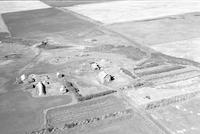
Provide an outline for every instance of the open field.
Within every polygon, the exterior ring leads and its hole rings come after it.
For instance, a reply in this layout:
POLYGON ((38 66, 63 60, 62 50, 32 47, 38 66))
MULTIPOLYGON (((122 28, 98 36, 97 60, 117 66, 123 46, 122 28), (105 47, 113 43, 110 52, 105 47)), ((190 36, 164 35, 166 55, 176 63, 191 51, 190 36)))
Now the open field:
POLYGON ((95 25, 90 22, 83 20, 82 20, 78 18, 72 14, 64 12, 54 8, 47 8, 49 9, 44 9, 28 11, 19 12, 3 14, 3 18, 12 36, 16 37, 38 39, 43 40, 48 36, 58 32, 65 32, 66 37, 69 36, 77 35, 95 26, 95 25))
POLYGON ((148 56, 148 52, 146 52, 140 48, 136 46, 135 47, 133 43, 133 46, 126 46, 122 45, 118 46, 110 45, 105 45, 97 46, 89 48, 87 49, 90 51, 102 52, 107 53, 113 53, 126 56, 129 59, 134 60, 132 61, 136 60, 134 61, 140 60, 148 56))
POLYGON ((132 117, 130 116, 125 120, 117 120, 110 123, 106 124, 101 127, 95 129, 88 134, 92 134, 94 133, 99 134, 123 134, 121 133, 130 134, 160 134, 164 134, 164 133, 161 129, 156 126, 155 126, 152 124, 147 120, 146 120, 137 113, 133 113, 132 117))
POLYGON ((49 6, 38 0, 34 0, 26 1, 22 0, 24 1, 0 1, 0 14, 11 12, 16 12, 29 10, 33 10, 45 8, 49 8, 49 6))
POLYGON ((93 3, 97 3, 111 1, 117 1, 115 0, 80 0, 76 1, 68 0, 40 0, 45 3, 46 3, 46 4, 51 6, 54 7, 66 7, 76 5, 86 4, 93 3))
POLYGON ((199 76, 191 77, 187 79, 183 78, 187 76, 181 76, 183 79, 175 81, 171 81, 167 83, 166 82, 168 81, 164 80, 163 79, 163 83, 156 84, 156 86, 150 87, 145 87, 139 88, 136 90, 133 89, 131 90, 124 91, 128 97, 130 97, 133 101, 135 105, 141 106, 146 109, 152 109, 164 106, 171 104, 188 100, 194 97, 200 93, 199 86, 199 80, 200 82, 199 76))
POLYGON ((175 103, 188 100, 189 99, 193 97, 195 97, 195 95, 199 94, 199 92, 196 88, 200 87, 196 84, 195 83, 196 87, 194 86, 183 87, 179 89, 167 88, 164 89, 160 88, 142 88, 138 90, 140 91, 126 91, 127 96, 129 96, 135 103, 135 104, 148 110, 151 109, 157 108, 175 103), (152 104, 153 106, 154 107, 149 108, 152 104), (179 100, 180 97, 180 101, 179 100), (155 108, 154 106, 155 105, 155 108))
POLYGON ((147 46, 151 46, 159 44, 177 41, 185 40, 193 38, 198 38, 200 35, 200 27, 199 25, 200 21, 199 12, 194 12, 196 13, 191 13, 179 15, 163 17, 163 18, 149 20, 141 21, 134 21, 115 24, 108 25, 107 27, 112 30, 117 32, 141 44, 143 44, 147 46))
MULTIPOLYGON (((78 124, 82 121, 86 120, 87 119, 97 118, 102 118, 102 116, 113 113, 114 112, 122 111, 126 109, 125 104, 114 96, 107 96, 109 97, 104 97, 100 99, 97 99, 89 101, 84 102, 70 106, 57 108, 49 110, 46 114, 46 118, 47 126, 51 126, 61 128, 63 129, 65 126, 67 124, 79 122, 78 124)), ((82 123, 84 124, 79 124, 81 125, 88 124, 86 123, 82 123)))
POLYGON ((172 42, 159 44, 157 44, 152 46, 152 48, 156 50, 157 51, 161 52, 165 54, 173 56, 187 59, 192 60, 198 62, 200 62, 199 53, 199 48, 200 38, 193 38, 191 39, 172 42))
POLYGON ((23 134, 27 132, 31 131, 35 129, 40 129, 44 124, 44 119, 43 110, 54 106, 64 105, 71 103, 72 99, 70 96, 65 96, 44 98, 37 99, 33 98, 28 94, 24 92, 7 92, 9 93, 2 94, 0 98, 0 107, 1 105, 0 112, 0 116, 1 120, 0 125, 1 133, 6 134, 23 134))
POLYGON ((192 99, 189 101, 183 102, 185 103, 174 104, 168 107, 162 108, 150 113, 153 118, 162 124, 162 125, 171 130, 171 132, 178 133, 197 134, 200 132, 199 127, 199 119, 200 113, 199 108, 200 106, 198 102, 199 102, 199 97, 195 97, 197 98, 192 99))
POLYGON ((63 134, 67 133, 72 134, 90 134, 94 133, 101 134, 105 133, 114 134, 114 133, 121 134, 122 132, 128 134, 145 134, 147 133, 152 134, 156 133, 159 134, 163 134, 164 132, 147 119, 147 120, 143 118, 140 114, 133 110, 129 109, 123 111, 123 109, 129 108, 125 105, 127 104, 122 104, 121 100, 116 98, 113 96, 108 96, 100 99, 97 99, 90 101, 85 102, 70 106, 57 108, 47 111, 47 123, 51 123, 50 126, 54 124, 51 124, 57 120, 54 119, 58 119, 58 117, 62 116, 62 118, 60 118, 60 122, 65 120, 65 122, 69 122, 73 120, 75 124, 70 127, 69 127, 69 123, 67 126, 70 128, 67 129, 65 124, 64 129, 56 129, 49 133, 56 134, 63 134), (111 114, 106 114, 106 113, 110 113, 111 114), (87 120, 83 120, 86 119, 87 117, 87 120))
POLYGON ((101 22, 105 24, 110 24, 129 21, 139 21, 143 20, 154 19, 162 17, 175 15, 180 14, 195 12, 196 12, 200 11, 200 2, 196 1, 188 2, 190 1, 182 1, 181 4, 178 0, 174 1, 136 1, 132 0, 134 1, 119 1, 102 3, 88 4, 80 5, 76 5, 71 7, 67 7, 67 9, 71 10, 78 13, 91 18, 97 21, 101 22))
POLYGON ((126 117, 119 118, 114 120, 104 120, 102 124, 95 126, 88 127, 88 129, 85 129, 81 131, 75 130, 77 131, 71 130, 72 131, 68 130, 64 131, 60 130, 56 131, 53 133, 51 134, 66 134, 66 132, 70 134, 108 134, 119 134, 123 133, 130 134, 164 134, 164 132, 163 131, 146 120, 137 113, 133 113, 133 114, 126 117))

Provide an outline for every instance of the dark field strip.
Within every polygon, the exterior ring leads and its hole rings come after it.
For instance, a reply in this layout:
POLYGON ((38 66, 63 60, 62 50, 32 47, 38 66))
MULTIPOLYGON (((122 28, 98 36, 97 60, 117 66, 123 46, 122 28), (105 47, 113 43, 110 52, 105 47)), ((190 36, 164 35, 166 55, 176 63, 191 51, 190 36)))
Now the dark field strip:
POLYGON ((150 63, 145 65, 139 66, 136 68, 134 68, 135 71, 143 69, 146 69, 158 66, 160 65, 157 63, 150 63))
POLYGON ((158 77, 147 79, 151 81, 156 80, 160 80, 166 78, 176 78, 181 77, 182 79, 186 78, 190 78, 191 77, 200 75, 200 72, 195 70, 191 70, 184 72, 179 72, 181 73, 177 72, 179 73, 174 72, 174 74, 164 75, 166 76, 161 76, 159 77, 158 75, 158 77))
POLYGON ((187 68, 177 69, 177 70, 165 72, 156 74, 146 75, 141 77, 142 79, 147 80, 159 79, 162 78, 170 76, 169 77, 176 75, 184 74, 184 73, 196 71, 194 72, 200 72, 195 68, 194 68, 190 67, 192 68, 188 67, 187 68))
POLYGON ((77 98, 78 101, 84 101, 96 98, 100 97, 111 94, 117 92, 114 90, 107 90, 109 91, 99 92, 101 93, 92 94, 84 96, 80 96, 80 94, 77 98))
POLYGON ((133 78, 134 80, 136 77, 136 76, 132 74, 129 70, 122 68, 119 69, 123 71, 123 73, 124 73, 129 76, 133 78))
POLYGON ((156 84, 170 83, 179 81, 184 80, 185 80, 196 77, 200 76, 200 72, 192 71, 188 71, 190 72, 181 73, 183 74, 177 74, 172 76, 162 77, 164 78, 159 78, 151 80, 150 81, 156 84))
POLYGON ((0 60, 14 60, 22 58, 23 54, 18 54, 14 53, 12 54, 6 55, 2 57, 0 57, 0 60))
POLYGON ((160 66, 156 66, 151 68, 145 69, 143 69, 136 71, 136 73, 138 76, 142 76, 156 74, 167 72, 173 71, 184 68, 184 66, 169 65, 162 65, 160 66))
POLYGON ((77 36, 78 34, 88 30, 89 29, 93 28, 96 26, 94 24, 88 21, 83 20, 70 13, 67 13, 63 11, 59 10, 55 8, 46 8, 48 9, 43 9, 27 11, 8 13, 2 15, 2 16, 12 36, 15 37, 33 39, 41 39, 41 40, 45 37, 51 35, 51 36, 58 33, 63 32, 67 35, 73 36, 77 36))

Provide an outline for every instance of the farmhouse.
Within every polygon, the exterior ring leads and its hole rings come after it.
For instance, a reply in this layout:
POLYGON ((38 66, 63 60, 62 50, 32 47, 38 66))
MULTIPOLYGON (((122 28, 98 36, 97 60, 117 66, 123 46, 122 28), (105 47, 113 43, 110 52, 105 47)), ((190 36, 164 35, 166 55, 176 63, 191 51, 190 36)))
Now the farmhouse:
POLYGON ((102 84, 108 82, 113 81, 114 80, 114 76, 111 75, 106 73, 105 71, 101 71, 98 75, 98 77, 100 81, 102 84))

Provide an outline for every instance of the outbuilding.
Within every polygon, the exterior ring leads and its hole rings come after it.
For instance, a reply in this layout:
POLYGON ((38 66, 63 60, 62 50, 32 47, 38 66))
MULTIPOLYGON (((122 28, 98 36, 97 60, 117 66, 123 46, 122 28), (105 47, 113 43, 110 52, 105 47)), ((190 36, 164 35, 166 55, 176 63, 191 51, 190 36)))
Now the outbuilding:
POLYGON ((106 73, 105 71, 101 71, 98 75, 98 77, 101 83, 104 84, 102 83, 107 83, 114 80, 114 76, 111 75, 106 73))
POLYGON ((38 91, 38 95, 41 96, 46 95, 46 89, 45 85, 41 82, 38 82, 36 86, 38 91))

